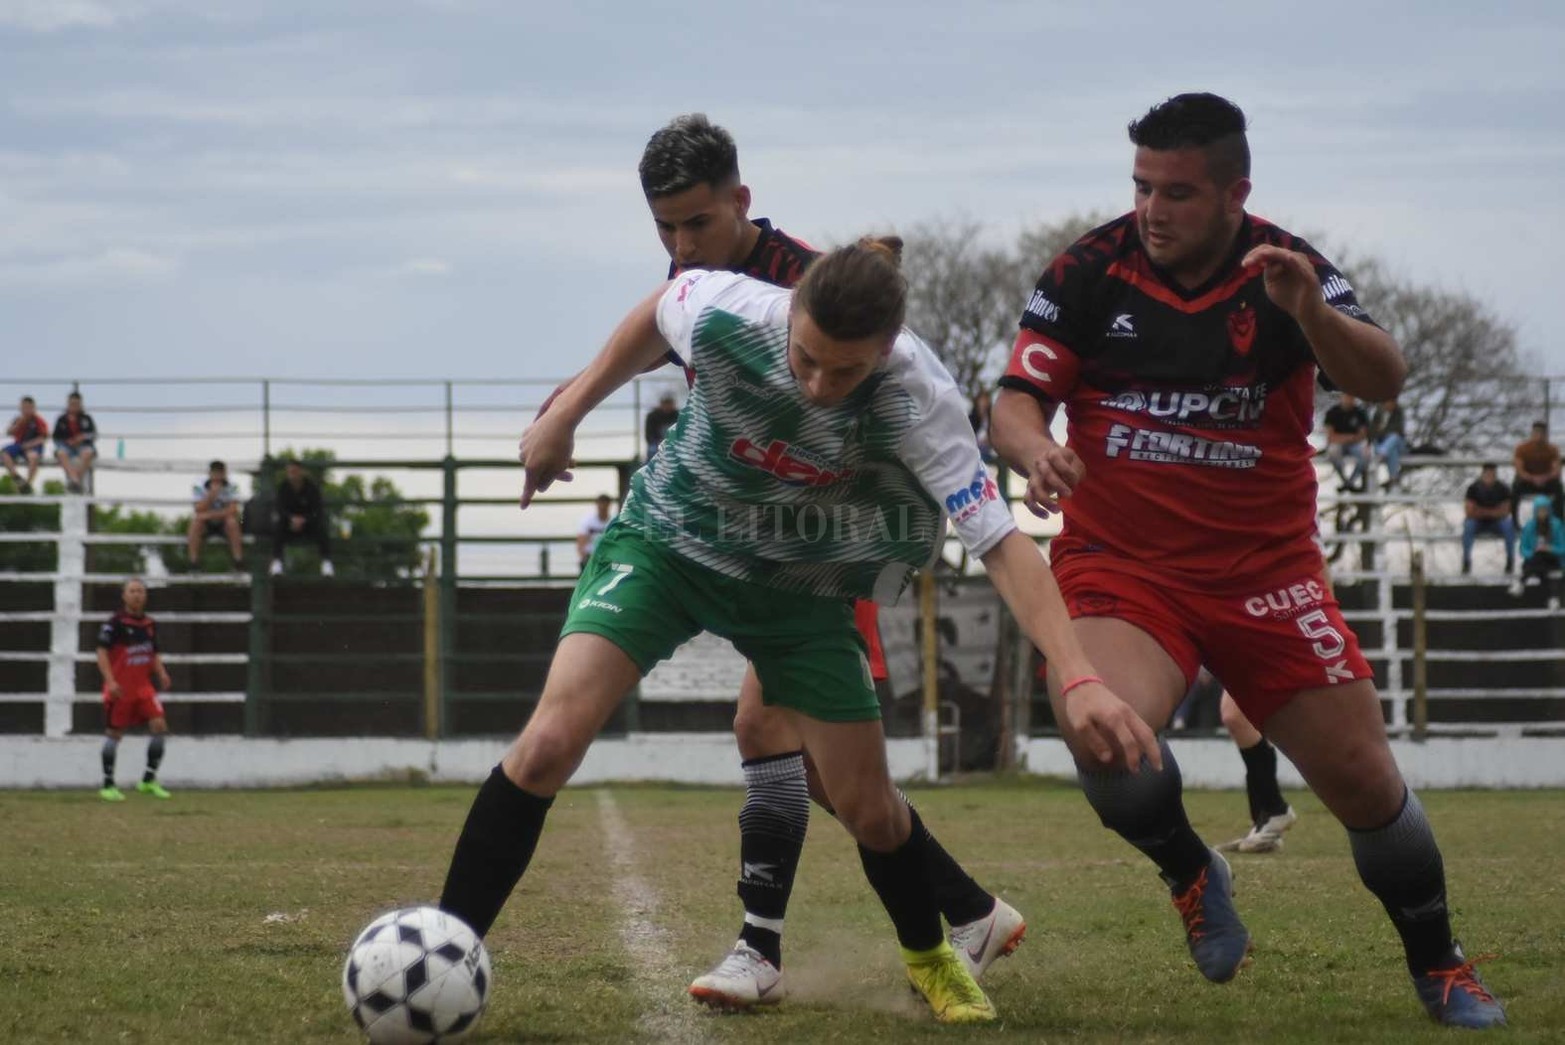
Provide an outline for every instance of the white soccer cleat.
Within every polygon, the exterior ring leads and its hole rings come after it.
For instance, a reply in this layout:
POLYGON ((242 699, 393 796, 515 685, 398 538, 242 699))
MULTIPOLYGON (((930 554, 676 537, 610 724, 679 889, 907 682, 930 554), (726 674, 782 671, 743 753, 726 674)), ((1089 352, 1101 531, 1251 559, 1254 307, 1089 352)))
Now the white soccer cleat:
POLYGON ((334 577, 334 567, 331 560, 323 560, 321 564, 320 572, 323 577, 334 577))
POLYGON ((284 570, 284 565, 281 559, 272 561, 269 572, 271 576, 279 576, 283 574, 284 570))
POLYGON ((948 940, 959 959, 975 979, 980 978, 993 962, 1014 952, 1023 941, 1027 929, 1023 915, 1000 898, 996 898, 993 910, 986 916, 965 924, 951 927, 948 940))
POLYGON ((1271 817, 1262 823, 1252 826, 1251 830, 1232 847, 1243 853, 1265 853, 1279 851, 1283 843, 1282 836, 1299 818, 1290 806, 1282 813, 1271 817))
POLYGON ((732 1010, 740 1010, 779 1003, 786 995, 782 971, 740 939, 728 954, 709 972, 693 981, 687 991, 697 1001, 712 1008, 732 1010))

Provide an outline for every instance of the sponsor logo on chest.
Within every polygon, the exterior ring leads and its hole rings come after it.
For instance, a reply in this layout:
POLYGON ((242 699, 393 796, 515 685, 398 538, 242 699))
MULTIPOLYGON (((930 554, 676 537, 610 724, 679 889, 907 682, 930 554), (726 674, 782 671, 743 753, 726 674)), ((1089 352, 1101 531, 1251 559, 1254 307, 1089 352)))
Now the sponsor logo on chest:
POLYGON ((764 447, 747 438, 738 438, 730 445, 729 457, 766 473, 786 484, 811 487, 827 486, 848 478, 853 474, 852 469, 827 467, 816 455, 782 440, 773 439, 764 447))

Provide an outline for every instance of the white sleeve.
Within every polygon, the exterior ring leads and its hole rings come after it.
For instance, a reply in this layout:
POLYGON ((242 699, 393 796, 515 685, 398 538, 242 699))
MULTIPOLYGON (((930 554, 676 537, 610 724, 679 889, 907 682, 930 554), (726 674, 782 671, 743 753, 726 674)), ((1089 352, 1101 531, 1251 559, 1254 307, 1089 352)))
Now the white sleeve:
POLYGON ((736 273, 716 271, 690 270, 678 275, 659 300, 657 311, 658 328, 675 353, 688 364, 696 365, 692 350, 692 338, 698 318, 707 308, 716 308, 756 322, 780 325, 785 324, 790 293, 786 290, 736 273))
POLYGON ((905 434, 902 443, 901 457, 932 498, 941 505, 971 556, 979 559, 1017 527, 982 459, 960 392, 953 387, 932 399, 928 413, 905 434))

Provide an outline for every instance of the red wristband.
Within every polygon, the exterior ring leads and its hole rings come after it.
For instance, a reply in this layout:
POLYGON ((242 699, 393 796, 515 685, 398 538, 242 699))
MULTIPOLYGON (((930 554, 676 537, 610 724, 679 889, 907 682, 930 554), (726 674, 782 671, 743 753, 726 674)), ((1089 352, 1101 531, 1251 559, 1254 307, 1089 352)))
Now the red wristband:
POLYGON ((1103 679, 1096 675, 1085 675, 1077 678, 1067 683, 1062 687, 1061 694, 1061 699, 1063 699, 1074 689, 1086 684, 1092 683, 1103 684, 1103 679))

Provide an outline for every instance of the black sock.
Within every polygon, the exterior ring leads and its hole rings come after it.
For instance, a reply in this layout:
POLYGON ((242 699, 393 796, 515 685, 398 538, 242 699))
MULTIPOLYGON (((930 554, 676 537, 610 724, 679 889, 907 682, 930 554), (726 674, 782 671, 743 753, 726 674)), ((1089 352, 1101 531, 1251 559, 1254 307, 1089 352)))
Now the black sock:
POLYGON ((1409 788, 1398 816, 1382 828, 1367 830, 1349 830, 1350 843, 1361 880, 1382 903, 1403 941, 1408 968, 1416 976, 1451 963, 1454 945, 1447 902, 1442 856, 1420 802, 1409 788))
MULTIPOLYGON (((994 909, 995 897, 977 884, 924 826, 921 820, 915 817, 915 824, 923 829, 927 881, 942 914, 951 926, 963 925, 989 915, 994 909)), ((902 797, 912 810, 911 803, 903 793, 902 797)))
POLYGON ((477 794, 456 845, 438 907, 463 919, 481 937, 486 935, 530 861, 553 798, 543 798, 524 791, 508 779, 497 765, 477 794))
POLYGON ((736 887, 746 914, 739 938, 780 969, 781 965, 781 929, 807 831, 810 801, 802 752, 793 752, 743 762, 747 796, 739 816, 741 835, 741 874, 736 887))
POLYGON ((146 769, 142 779, 144 783, 150 783, 155 780, 164 754, 165 746, 165 737, 161 734, 154 734, 149 741, 146 769))
POLYGON ((114 773, 117 756, 118 740, 112 737, 106 737, 102 747, 101 756, 104 783, 103 788, 109 788, 114 786, 114 773))
POLYGON ((1182 803, 1182 778, 1176 761, 1166 741, 1159 741, 1164 769, 1158 773, 1144 760, 1137 774, 1126 771, 1081 773, 1080 777, 1086 797, 1105 827, 1115 831, 1155 862, 1171 889, 1177 893, 1187 888, 1210 862, 1210 851, 1191 827, 1182 803))
POLYGON ((926 951, 939 945, 943 939, 939 909, 930 891, 926 873, 928 834, 916 811, 909 808, 912 823, 909 837, 903 845, 889 853, 873 852, 862 845, 858 847, 865 874, 891 918, 902 948, 915 951, 926 951))
POLYGON ((1238 749, 1246 768, 1246 787, 1252 824, 1259 825, 1271 817, 1286 812, 1287 804, 1280 792, 1277 775, 1277 757, 1275 748, 1263 737, 1254 746, 1238 749))

